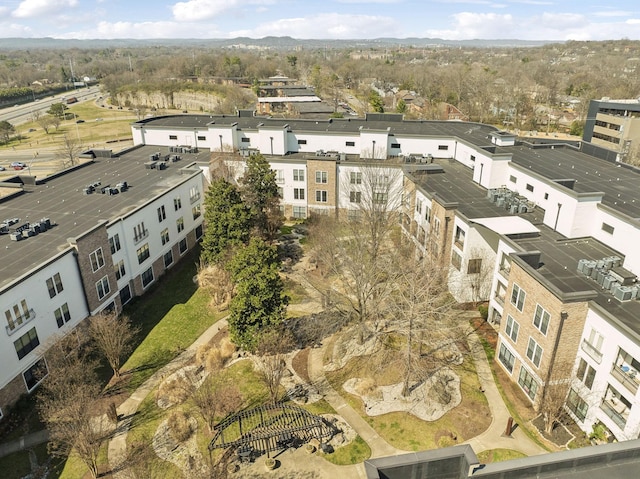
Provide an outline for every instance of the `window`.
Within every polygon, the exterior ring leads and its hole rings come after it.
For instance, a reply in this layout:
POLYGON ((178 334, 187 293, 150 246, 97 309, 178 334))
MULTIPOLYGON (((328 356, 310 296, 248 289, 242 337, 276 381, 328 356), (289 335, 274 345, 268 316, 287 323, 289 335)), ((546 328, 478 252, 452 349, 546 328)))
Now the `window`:
POLYGON ((353 184, 361 184, 362 182, 362 173, 360 172, 350 172, 350 183, 353 184))
POLYGON ((14 340, 14 345, 18 358, 21 359, 38 346, 39 346, 39 339, 37 335, 36 328, 34 327, 15 341, 14 340))
POLYGON ((544 199, 547 200, 548 200, 549 196, 549 195, 548 193, 544 193, 544 199))
POLYGON ((524 304, 526 297, 526 292, 520 288, 517 284, 514 283, 512 291, 511 299, 511 303, 516 306, 519 311, 522 312, 524 304))
POLYGON ((328 173, 325 171, 316 171, 315 176, 316 183, 320 184, 324 184, 328 183, 328 173))
POLYGON ((440 218, 434 218, 433 221, 433 235, 436 237, 440 236, 440 218))
POLYGON ((431 222, 431 209, 429 206, 425 205, 425 220, 428 224, 429 223, 431 222))
POLYGON ((401 148, 401 144, 397 143, 391 143, 390 147, 392 148, 399 149, 401 148))
POLYGON ((293 206, 293 217, 295 218, 302 219, 306 218, 306 207, 304 206, 293 206))
POLYGON ((145 238, 147 236, 148 232, 149 231, 145 229, 144 222, 140 223, 134 227, 134 242, 138 242, 145 238))
POLYGON ((193 219, 195 220, 199 217, 201 216, 201 205, 199 204, 197 204, 192 207, 192 211, 193 219))
POLYGON ((512 316, 508 315, 505 328, 505 332, 511 339, 514 343, 518 341, 517 340, 519 329, 519 323, 514 320, 512 316))
POLYGON ((526 184, 526 190, 532 192, 534 191, 534 186, 530 184, 526 184))
POLYGON ((455 244, 461 249, 465 248, 464 247, 466 232, 463 230, 458 226, 456 226, 455 239, 455 244))
POLYGON ((305 145, 307 144, 307 140, 303 139, 298 139, 297 142, 298 145, 305 145))
POLYGON ((416 212, 420 214, 422 213, 422 201, 418 200, 417 202, 416 200, 416 212))
POLYGON ((576 374, 576 377, 590 390, 592 388, 596 373, 595 369, 590 366, 584 359, 580 358, 576 374))
POLYGON ((154 268, 150 267, 141 274, 141 279, 143 288, 144 287, 146 287, 154 280, 153 269, 154 268))
POLYGON ((276 183, 279 184, 283 184, 285 181, 284 174, 284 170, 283 170, 277 169, 279 170, 274 170, 276 175, 276 183))
POLYGON ((131 298, 132 296, 130 287, 127 283, 119 293, 120 298, 123 305, 127 303, 131 298))
POLYGON ((511 373, 513 372, 513 368, 515 359, 514 355, 511 352, 505 345, 501 343, 499 354, 499 360, 507 370, 511 373))
POLYGON ((296 181, 304 181, 305 179, 305 170, 303 169, 294 169, 293 172, 293 180, 296 181))
POLYGON ((373 193, 372 202, 375 204, 383 204, 387 202, 388 195, 387 192, 375 192, 373 193))
POLYGON ((101 300, 110 292, 110 288, 108 279, 107 275, 100 280, 96 283, 96 288, 98 296, 98 299, 101 300))
POLYGON ((508 254, 503 252, 501 256, 499 270, 506 275, 510 274, 511 262, 510 258, 508 254))
POLYGON ((509 181, 513 183, 517 183, 517 177, 513 175, 511 175, 510 174, 509 181))
POLYGON ((250 138, 244 137, 242 137, 241 140, 242 143, 250 143, 250 138))
POLYGON ((528 359, 537 367, 539 367, 541 359, 542 353, 542 348, 534 339, 530 337, 529 340, 527 349, 526 354, 528 359))
POLYGON ((532 375, 523 367, 521 367, 519 376, 518 383, 533 402, 537 394, 538 384, 532 375))
POLYGON ((345 146, 349 147, 353 147, 355 146, 355 142, 353 141, 346 141, 345 146))
POLYGON ((438 150, 443 151, 447 151, 449 147, 447 146, 449 145, 439 145, 438 148, 438 150))
POLYGON ((60 274, 56 273, 53 277, 47 279, 46 282, 50 298, 55 297, 59 293, 63 291, 63 287, 60 274))
POLYGON ((357 191, 351 191, 350 194, 350 202, 353 203, 360 203, 361 201, 361 192, 357 191))
POLYGON ((119 234, 116 234, 109 238, 109 242, 111 254, 114 254, 121 249, 121 246, 119 238, 119 234))
POLYGON ((181 199, 179 196, 174 198, 174 211, 179 211, 177 210, 181 209, 181 199))
POLYGON ((198 135, 197 138, 198 141, 206 141, 206 136, 202 136, 198 135))
POLYGON ((158 221, 161 222, 166 219, 166 214, 164 205, 163 205, 157 209, 158 221))
POLYGON ((199 200, 201 196, 200 197, 200 192, 198 188, 194 186, 193 185, 190 189, 190 200, 191 204, 192 204, 199 200))
POLYGON ((23 373, 23 376, 27 390, 30 392, 47 376, 48 370, 44 358, 41 358, 28 369, 23 373))
POLYGON ((172 140, 177 140, 177 135, 169 135, 169 139, 172 140))
POLYGON ((178 233, 182 232, 184 229, 184 221, 183 217, 181 217, 176 220, 176 224, 178 233))
POLYGON ((55 319, 58 327, 62 327, 64 323, 70 321, 71 318, 67 302, 66 304, 65 302, 61 307, 56 309, 54 312, 55 319))
POLYGON ((588 409, 588 405, 577 393, 573 388, 569 392, 566 403, 567 408, 577 417, 579 421, 584 421, 586 417, 588 409))
POLYGON ((452 251, 451 258, 451 263, 455 269, 459 271, 461 267, 462 258, 461 258, 460 254, 455 251, 452 251))
POLYGON ((165 268, 169 267, 173 262, 173 255, 171 250, 170 250, 166 253, 165 253, 163 257, 164 263, 165 268))
POLYGON ((139 264, 142 264, 145 260, 149 258, 150 256, 149 246, 146 242, 143 246, 138 249, 136 253, 138 258, 139 264))
POLYGON ((169 242, 169 232, 168 228, 165 228, 165 229, 161 231, 161 240, 163 246, 169 242))
POLYGON ((114 264, 114 268, 116 279, 119 280, 123 277, 125 276, 125 265, 124 260, 120 260, 118 263, 114 264))
POLYGON ((196 239, 200 239, 203 235, 203 228, 202 224, 201 224, 196 227, 195 232, 196 239))
POLYGON ((187 250, 187 242, 186 238, 183 238, 179 243, 179 248, 180 254, 184 254, 187 250))
POLYGON ((22 299, 19 306, 18 304, 13 305, 13 312, 9 309, 5 311, 5 316, 7 320, 8 326, 9 331, 12 331, 18 327, 26 323, 32 317, 31 312, 28 307, 25 299, 22 299))
POLYGON ((550 314, 543 308, 538 304, 536 307, 533 323, 536 328, 539 329, 542 334, 546 335, 548 328, 550 318, 550 314))
POLYGON ((316 193, 316 202, 321 202, 326 203, 327 201, 327 191, 325 190, 317 190, 316 193))
POLYGON ((506 286, 502 283, 499 280, 496 285, 496 289, 495 298, 502 304, 503 304, 505 299, 506 293, 506 286))
POLYGON ((613 234, 614 232, 614 227, 610 225, 603 222, 601 228, 603 231, 609 234, 613 234))
POLYGON ((283 198, 284 196, 284 191, 283 187, 278 187, 278 196, 279 198, 283 198))
POLYGON ((93 273, 94 272, 95 272, 105 265, 102 249, 98 247, 98 249, 94 251, 90 254, 90 259, 93 273))
POLYGON ((294 199, 300 200, 304 200, 305 198, 305 189, 303 188, 294 188, 294 199))
POLYGON ((475 162, 476 158, 474 155, 470 155, 470 160, 471 162, 475 162))

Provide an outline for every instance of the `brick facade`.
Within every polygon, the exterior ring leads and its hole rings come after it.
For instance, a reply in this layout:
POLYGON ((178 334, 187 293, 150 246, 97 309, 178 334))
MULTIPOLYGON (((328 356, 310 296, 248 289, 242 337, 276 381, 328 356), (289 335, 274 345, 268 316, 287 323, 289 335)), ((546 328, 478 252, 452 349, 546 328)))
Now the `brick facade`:
POLYGON ((308 196, 307 203, 310 208, 321 208, 335 209, 338 203, 337 198, 337 169, 335 160, 328 159, 324 160, 307 160, 307 188, 308 196), (316 183, 316 172, 327 172, 327 183, 316 183), (326 191, 327 202, 316 201, 316 191, 326 191))

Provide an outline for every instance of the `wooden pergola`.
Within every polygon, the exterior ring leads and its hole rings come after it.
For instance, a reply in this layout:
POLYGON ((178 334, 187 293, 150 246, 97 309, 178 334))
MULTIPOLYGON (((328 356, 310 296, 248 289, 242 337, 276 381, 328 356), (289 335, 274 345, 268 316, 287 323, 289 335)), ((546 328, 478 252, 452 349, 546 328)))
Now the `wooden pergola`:
POLYGON ((287 404, 271 404, 256 407, 239 412, 226 418, 214 427, 215 434, 208 447, 210 453, 215 449, 235 449, 239 458, 247 460, 266 453, 269 458, 272 451, 281 450, 307 442, 314 438, 321 442, 325 439, 330 439, 337 431, 336 427, 321 417, 313 414, 298 406, 287 404))

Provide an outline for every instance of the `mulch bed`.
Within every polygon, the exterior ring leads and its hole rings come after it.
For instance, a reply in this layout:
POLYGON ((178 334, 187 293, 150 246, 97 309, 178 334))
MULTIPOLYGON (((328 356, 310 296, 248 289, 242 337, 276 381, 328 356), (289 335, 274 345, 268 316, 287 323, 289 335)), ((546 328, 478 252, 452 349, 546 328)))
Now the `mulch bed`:
POLYGON ((311 383, 311 381, 308 372, 308 359, 310 348, 305 348, 296 354, 292 360, 292 365, 295 372, 307 383, 311 383))
POLYGON ((550 441, 559 447, 564 447, 575 438, 567 429, 563 424, 556 424, 550 434, 545 433, 545 424, 542 415, 538 415, 531 423, 537 428, 539 433, 546 439, 550 441))

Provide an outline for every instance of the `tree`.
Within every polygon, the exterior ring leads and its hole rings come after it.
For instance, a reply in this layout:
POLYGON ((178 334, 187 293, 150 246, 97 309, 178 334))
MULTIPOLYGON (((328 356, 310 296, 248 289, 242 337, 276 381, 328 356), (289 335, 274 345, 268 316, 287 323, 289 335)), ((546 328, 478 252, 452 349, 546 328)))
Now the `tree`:
POLYGON ((284 285, 279 273, 280 265, 276 247, 268 244, 258 238, 253 237, 246 247, 240 248, 232 259, 227 264, 236 288, 236 295, 230 303, 229 330, 232 341, 239 346, 252 350, 256 346, 259 332, 265 327, 280 324, 284 318, 288 298, 284 293, 284 285))
POLYGON ((246 163, 246 170, 240 181, 242 199, 251 212, 252 226, 260 237, 266 240, 271 240, 275 238, 282 223, 282 216, 279 209, 279 192, 276 180, 276 172, 272 170, 267 160, 260 154, 251 154, 246 163))
POLYGON ((140 329, 132 325, 128 316, 124 315, 118 315, 115 311, 110 313, 102 313, 90 318, 89 323, 89 334, 95 345, 100 350, 107 360, 116 378, 120 378, 120 367, 124 358, 133 348, 133 343, 140 329))
POLYGON ((542 415, 544 422, 545 433, 551 434, 556 424, 560 423, 565 415, 564 406, 566 400, 571 386, 571 380, 573 368, 573 364, 567 360, 553 364, 544 387, 538 409, 542 415))
POLYGON ((258 340, 256 351, 260 377, 266 385, 269 392, 271 402, 276 403, 278 398, 278 394, 281 381, 287 368, 286 361, 286 355, 294 348, 292 336, 287 331, 280 327, 274 327, 263 331, 258 340))
POLYGON ((9 122, 5 120, 0 121, 0 143, 8 143, 11 137, 15 132, 15 127, 9 122))
POLYGON ((53 118, 51 115, 47 115, 41 116, 39 112, 36 114, 34 111, 34 116, 35 120, 45 132, 45 134, 49 134, 49 129, 53 124, 53 118))
POLYGON ((404 99, 400 98, 402 99, 398 100, 396 107, 396 111, 397 113, 401 113, 403 114, 407 112, 407 105, 404 99))
POLYGON ((99 453, 103 443, 112 431, 112 426, 102 421, 98 403, 101 387, 96 374, 97 363, 85 353, 85 348, 79 345, 77 336, 73 334, 56 340, 46 353, 46 363, 49 375, 42 382, 38 396, 38 411, 49 432, 48 450, 51 455, 61 457, 76 456, 87 466, 93 478, 98 476, 99 453))
POLYGON ((78 155, 83 151, 84 147, 80 140, 69 136, 65 134, 63 137, 61 144, 55 152, 55 156, 61 161, 64 168, 74 166, 79 163, 78 155))
POLYGON ((55 103, 51 104, 50 109, 46 112, 49 114, 53 116, 55 116, 61 119, 64 119, 66 114, 65 112, 68 108, 65 104, 61 103, 55 103))
POLYGON ((292 68, 295 68, 297 64, 298 59, 296 55, 292 54, 286 56, 286 59, 289 64, 292 68))
POLYGON ((224 178, 217 178, 212 182, 205 195, 204 209, 204 217, 206 228, 202 243, 201 258, 205 264, 212 264, 221 261, 227 254, 230 248, 238 247, 248 242, 251 228, 251 212, 242 200, 239 189, 224 178))
POLYGON ((210 433, 213 433, 215 424, 220 417, 225 417, 229 414, 241 408, 243 400, 242 394, 238 388, 227 375, 213 372, 207 378, 191 396, 192 405, 208 426, 210 433))
POLYGON ((384 113, 384 103, 382 98, 379 93, 375 90, 371 89, 368 95, 368 102, 374 112, 379 113, 384 113))

